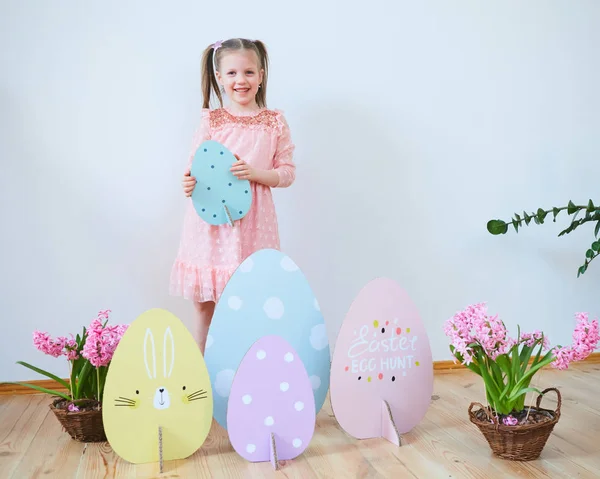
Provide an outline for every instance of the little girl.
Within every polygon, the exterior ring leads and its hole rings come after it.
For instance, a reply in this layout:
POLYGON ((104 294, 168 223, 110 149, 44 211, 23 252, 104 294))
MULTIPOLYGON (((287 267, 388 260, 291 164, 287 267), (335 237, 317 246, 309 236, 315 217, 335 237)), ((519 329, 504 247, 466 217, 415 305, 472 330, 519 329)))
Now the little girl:
POLYGON ((220 142, 234 154, 238 160, 230 169, 238 179, 249 180, 253 196, 252 206, 246 216, 235 222, 233 227, 228 224, 215 226, 207 223, 199 217, 190 198, 186 211, 179 249, 171 272, 170 293, 192 300, 197 314, 197 340, 203 355, 207 336, 216 303, 231 275, 244 259, 259 249, 267 248, 280 249, 279 237, 276 213, 270 187, 289 187, 295 180, 294 147, 287 122, 281 112, 265 108, 268 70, 268 56, 263 42, 237 38, 215 43, 205 50, 202 62, 202 87, 204 99, 200 125, 195 134, 182 184, 185 195, 190 197, 197 181, 190 174, 191 163, 197 149, 203 141, 210 139, 220 142), (213 91, 219 100, 220 108, 213 110, 208 109, 213 91), (223 107, 223 93, 230 99, 228 106, 223 107))

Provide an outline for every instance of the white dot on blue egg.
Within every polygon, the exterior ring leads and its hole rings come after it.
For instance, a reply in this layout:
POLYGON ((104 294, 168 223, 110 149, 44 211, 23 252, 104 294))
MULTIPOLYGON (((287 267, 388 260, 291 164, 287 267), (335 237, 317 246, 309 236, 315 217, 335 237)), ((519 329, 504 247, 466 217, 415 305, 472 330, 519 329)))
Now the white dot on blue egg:
POLYGON ((257 359, 262 360, 265 358, 266 358, 266 353, 265 351, 261 349, 256 354, 257 359))
POLYGON ((219 396, 224 397, 228 397, 229 395, 232 383, 235 373, 235 371, 231 369, 227 369, 219 371, 216 376, 214 386, 215 390, 219 396))
POLYGON ((299 269, 295 262, 289 257, 288 256, 284 256, 281 261, 280 265, 284 271, 291 272, 297 271, 299 269))
POLYGON ((318 351, 322 350, 328 346, 328 340, 327 333, 325 324, 319 324, 312 327, 309 340, 311 345, 314 349, 318 351))
POLYGON ((283 302, 277 297, 272 297, 268 299, 264 302, 263 309, 268 318, 273 319, 281 319, 284 313, 285 308, 283 302))
POLYGON ((254 263, 253 259, 250 257, 248 257, 240 264, 239 269, 241 272, 248 273, 253 269, 254 263))
POLYGON ((315 375, 309 377, 309 379, 313 390, 315 390, 319 388, 321 384, 321 381, 319 377, 315 375))
POLYGON ((243 303, 240 297, 236 296, 232 296, 228 298, 228 306, 233 310, 239 310, 241 307, 243 303))

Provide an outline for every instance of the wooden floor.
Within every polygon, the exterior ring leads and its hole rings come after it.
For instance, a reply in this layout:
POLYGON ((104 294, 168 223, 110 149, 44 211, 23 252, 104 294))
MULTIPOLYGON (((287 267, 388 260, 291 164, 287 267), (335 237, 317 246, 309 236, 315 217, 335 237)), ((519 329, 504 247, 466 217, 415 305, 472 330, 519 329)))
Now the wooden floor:
MULTIPOLYGON (((283 465, 282 469, 276 472, 271 469, 270 463, 250 464, 235 453, 222 429, 216 423, 202 449, 186 460, 166 463, 164 473, 159 475, 158 464, 134 466, 118 458, 106 443, 85 445, 70 439, 48 408, 48 398, 42 395, 0 396, 0 478, 102 478, 125 477, 212 478, 254 478, 263 477, 308 479, 313 477, 324 478, 469 478, 537 477, 550 478, 600 478, 600 364, 580 364, 567 371, 544 370, 538 377, 537 387, 557 387, 563 395, 562 415, 539 460, 527 463, 518 463, 494 458, 481 434, 467 419, 466 411, 471 401, 484 401, 483 387, 475 375, 466 371, 453 371, 436 374, 433 400, 426 416, 419 426, 403 437, 404 444, 399 448, 382 439, 358 441, 351 438, 340 429, 334 418, 328 400, 319 415, 313 440, 302 456, 283 465)), ((557 406, 554 399, 547 398, 541 404, 548 408, 557 406)))

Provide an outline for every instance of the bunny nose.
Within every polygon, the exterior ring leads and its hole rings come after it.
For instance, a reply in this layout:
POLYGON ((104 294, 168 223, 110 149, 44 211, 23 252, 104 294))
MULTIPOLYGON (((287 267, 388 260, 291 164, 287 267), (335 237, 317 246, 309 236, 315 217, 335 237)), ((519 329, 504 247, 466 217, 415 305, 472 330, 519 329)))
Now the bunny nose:
POLYGON ((163 391, 164 393, 164 388, 162 388, 158 390, 162 393, 163 391))

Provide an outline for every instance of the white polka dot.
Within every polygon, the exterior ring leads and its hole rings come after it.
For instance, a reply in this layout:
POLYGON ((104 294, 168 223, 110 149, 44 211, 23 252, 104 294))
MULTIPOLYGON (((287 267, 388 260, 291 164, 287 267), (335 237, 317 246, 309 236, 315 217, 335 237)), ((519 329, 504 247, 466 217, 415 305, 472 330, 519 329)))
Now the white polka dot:
POLYGON ((251 403, 252 401, 252 396, 247 394, 242 397, 242 399, 243 403, 247 405, 251 403))
POLYGON ((237 296, 233 296, 228 298, 228 304, 230 308, 234 310, 238 310, 241 308, 242 304, 242 299, 237 296))
POLYGON ((297 401, 296 403, 295 401, 294 408, 298 411, 302 411, 304 408, 304 403, 301 401, 297 401))
POLYGON ((266 357, 266 353, 265 351, 261 349, 256 353, 256 357, 260 360, 264 359, 266 357))
POLYGON ((267 426, 272 426, 274 424, 274 420, 273 417, 269 416, 265 418, 264 423, 267 426))
POLYGON ((231 369, 226 369, 217 373, 215 381, 215 389, 217 393, 222 397, 228 397, 233 379, 235 374, 235 371, 231 369))
POLYGON ((240 264, 239 269, 242 272, 247 273, 249 272, 253 269, 254 263, 251 257, 249 257, 240 264))
POLYGON ((286 382, 282 382, 280 385, 280 389, 282 392, 286 392, 289 388, 289 384, 286 382))
POLYGON ((279 319, 283 316, 284 312, 284 307, 283 303, 279 298, 275 297, 271 297, 265 301, 263 308, 267 316, 271 319, 279 319))
POLYGON ((327 347, 328 341, 327 333, 325 324, 319 324, 311 328, 310 341, 312 347, 316 350, 321 350, 327 347))
POLYGON ((320 311, 320 306, 317 299, 315 297, 314 299, 314 303, 313 301, 314 308, 318 311, 320 311))
POLYGON ((246 451, 249 453, 254 453, 256 449, 256 446, 253 444, 248 444, 246 447, 246 451))
POLYGON ((302 440, 298 438, 295 438, 292 443, 294 448, 298 448, 302 446, 302 440))
POLYGON ((310 376, 309 380, 310 380, 313 390, 315 390, 319 388, 321 384, 321 381, 319 377, 315 375, 311 376, 310 376))
POLYGON ((213 345, 214 341, 214 339, 209 333, 207 336, 205 348, 209 348, 213 345))
POLYGON ((289 352, 285 354, 284 359, 288 363, 293 361, 294 359, 294 355, 290 352, 289 352))
POLYGON ((286 256, 281 260, 280 264, 283 270, 290 272, 293 272, 298 270, 299 269, 295 262, 290 258, 290 257, 286 256))

